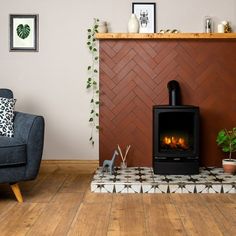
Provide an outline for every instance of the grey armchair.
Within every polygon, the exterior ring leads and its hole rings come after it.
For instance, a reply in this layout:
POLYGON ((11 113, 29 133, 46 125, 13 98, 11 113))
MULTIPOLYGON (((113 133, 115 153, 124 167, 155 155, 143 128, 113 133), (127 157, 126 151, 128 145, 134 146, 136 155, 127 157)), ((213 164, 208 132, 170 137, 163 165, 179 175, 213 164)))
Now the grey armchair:
MULTIPOLYGON (((14 137, 11 138, 3 136, 0 136, 0 183, 9 183, 13 191, 18 202, 23 202, 23 200, 18 183, 18 182, 22 181, 31 180, 35 179, 38 173, 41 161, 43 149, 44 137, 44 118, 41 116, 33 115, 20 112, 15 112, 14 117, 14 137)), ((13 94, 11 90, 7 89, 0 89, 0 97, 13 98, 13 94)))

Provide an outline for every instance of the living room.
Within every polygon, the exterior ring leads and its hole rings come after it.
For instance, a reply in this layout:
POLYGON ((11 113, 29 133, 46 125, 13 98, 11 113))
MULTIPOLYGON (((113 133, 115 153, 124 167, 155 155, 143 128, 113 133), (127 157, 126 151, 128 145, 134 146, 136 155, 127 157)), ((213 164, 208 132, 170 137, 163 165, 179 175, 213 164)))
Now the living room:
MULTIPOLYGON (((21 1, 12 0, 1 4, 0 25, 2 30, 0 47, 1 75, 1 88, 7 88, 13 91, 15 101, 15 111, 43 116, 45 124, 43 156, 36 180, 19 182, 23 203, 18 203, 8 183, 0 184, 0 228, 3 235, 93 235, 124 235, 164 235, 168 234, 193 235, 233 235, 236 231, 235 226, 235 194, 141 194, 93 193, 90 189, 90 184, 97 166, 102 166, 104 159, 111 159, 118 143, 124 153, 127 146, 131 145, 127 158, 128 167, 152 167, 152 161, 152 115, 152 105, 162 105, 168 103, 168 93, 167 84, 170 79, 179 80, 184 105, 190 104, 200 107, 200 113, 206 116, 203 126, 208 131, 204 133, 204 141, 210 139, 209 143, 201 143, 203 155, 200 165, 221 167, 221 156, 225 155, 216 145, 216 131, 226 127, 232 129, 235 125, 235 100, 234 90, 235 60, 233 54, 235 50, 235 35, 231 33, 218 34, 218 25, 225 21, 229 22, 232 32, 236 31, 236 1, 210 0, 205 1, 183 0, 133 1, 129 0, 117 1, 113 0, 87 1, 64 0, 34 1, 25 0, 21 1), (103 82, 100 91, 100 110, 101 128, 92 130, 90 119, 92 91, 86 88, 89 77, 87 67, 93 63, 88 46, 88 29, 94 25, 94 18, 107 22, 109 36, 105 33, 96 38, 97 47, 101 46, 100 66, 109 65, 117 76, 123 66, 118 63, 119 57, 112 57, 111 49, 108 50, 107 45, 118 49, 121 40, 123 48, 144 48, 137 39, 128 38, 128 22, 132 12, 132 3, 155 3, 154 33, 170 30, 176 30, 180 33, 171 33, 172 37, 188 34, 205 33, 205 21, 207 16, 212 22, 212 37, 226 37, 213 39, 192 39, 190 48, 188 39, 181 39, 185 45, 180 45, 178 40, 169 42, 166 38, 162 41, 158 39, 142 39, 144 43, 148 42, 154 49, 156 43, 176 50, 170 50, 172 57, 176 57, 176 52, 182 55, 186 53, 187 48, 195 55, 199 52, 198 63, 203 62, 201 69, 206 65, 210 69, 197 80, 193 77, 197 72, 186 74, 187 69, 179 71, 177 77, 172 73, 170 77, 163 75, 160 85, 148 93, 154 97, 149 104, 148 125, 144 123, 145 118, 135 122, 144 131, 140 135, 133 131, 132 115, 143 117, 147 108, 128 115, 124 107, 117 105, 122 104, 119 96, 115 99, 110 91, 107 81, 116 85, 117 77, 107 79, 104 75, 108 67, 102 68, 96 82, 103 82), (35 50, 14 50, 11 46, 11 31, 10 16, 19 15, 37 15, 37 46, 35 50), (109 113, 108 95, 111 102, 114 98, 113 105, 117 107, 117 112, 109 113), (120 114, 127 115, 127 123, 120 127, 114 122, 123 119, 120 114), (136 136, 137 143, 131 143, 129 133, 121 134, 124 128, 136 136), (214 73, 215 64, 217 53, 222 53, 222 58, 218 59, 219 70, 214 73), (201 47, 192 45, 196 42, 206 43, 201 55, 201 47), (111 39, 115 34, 124 33, 123 39, 111 39), (214 87, 207 78, 217 79, 214 87), (149 137, 142 143, 141 135, 149 137), (140 159, 146 151, 148 158, 140 159), (211 50, 210 57, 204 55, 211 50), (202 88, 197 90, 200 80, 202 88), (207 112, 210 107, 215 112, 207 112), (112 122, 108 118, 115 115, 112 122), (94 144, 91 143, 91 131, 94 144), (207 99, 207 94, 213 95, 207 99), (136 46, 131 45, 134 40, 136 46), (178 46, 172 44, 176 42, 178 46)), ((147 76, 134 77, 126 86, 133 88, 135 77, 141 88, 145 88, 142 80, 148 81, 153 74, 157 75, 158 61, 156 69, 148 57, 138 58, 130 50, 128 55, 136 62, 146 60, 153 68, 153 72, 146 68, 147 76)), ((137 90, 127 94, 120 92, 120 96, 136 95, 139 91, 142 98, 141 90, 137 90)), ((151 33, 148 37, 167 37, 169 32, 155 35, 151 33)), ((158 48, 153 57, 162 56, 158 48)), ((191 54, 184 63, 191 62, 191 54)), ((129 101, 127 108, 135 108, 129 101)), ((132 73, 139 72, 132 68, 132 73)), ((118 157, 117 164, 122 160, 118 157)), ((168 56, 163 54, 163 58, 168 56)))

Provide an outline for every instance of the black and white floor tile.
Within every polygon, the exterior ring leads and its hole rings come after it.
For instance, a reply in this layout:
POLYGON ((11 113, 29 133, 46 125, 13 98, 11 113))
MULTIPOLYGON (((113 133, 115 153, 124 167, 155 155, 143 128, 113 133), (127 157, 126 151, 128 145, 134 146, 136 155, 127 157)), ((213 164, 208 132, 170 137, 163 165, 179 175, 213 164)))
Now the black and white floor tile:
POLYGON ((106 172, 102 172, 102 168, 101 167, 96 170, 93 179, 91 183, 91 192, 110 193, 236 193, 236 175, 230 175, 224 173, 222 168, 216 168, 212 167, 206 168, 200 168, 200 173, 197 175, 155 175, 152 168, 146 167, 129 167, 125 169, 115 168, 114 174, 112 175, 106 172))

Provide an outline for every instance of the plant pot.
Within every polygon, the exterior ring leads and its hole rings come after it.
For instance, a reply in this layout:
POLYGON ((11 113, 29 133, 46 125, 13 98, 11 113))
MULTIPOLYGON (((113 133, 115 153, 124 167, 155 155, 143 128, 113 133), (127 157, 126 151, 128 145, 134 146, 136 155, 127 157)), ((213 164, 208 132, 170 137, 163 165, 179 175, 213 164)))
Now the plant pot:
POLYGON ((226 159, 222 160, 222 162, 223 168, 225 173, 233 174, 236 173, 236 160, 234 159, 226 159))
POLYGON ((101 33, 107 33, 108 31, 107 25, 106 21, 101 21, 98 26, 98 32, 101 33))

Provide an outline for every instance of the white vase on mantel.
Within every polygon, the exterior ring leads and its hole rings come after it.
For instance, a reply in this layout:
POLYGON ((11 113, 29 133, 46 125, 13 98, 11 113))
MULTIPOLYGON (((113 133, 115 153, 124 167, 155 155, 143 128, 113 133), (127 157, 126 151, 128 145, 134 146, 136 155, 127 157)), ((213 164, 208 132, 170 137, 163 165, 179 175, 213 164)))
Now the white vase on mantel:
POLYGON ((129 20, 128 25, 128 33, 139 33, 139 22, 135 14, 132 14, 129 20))

